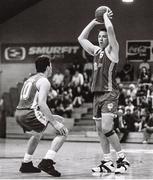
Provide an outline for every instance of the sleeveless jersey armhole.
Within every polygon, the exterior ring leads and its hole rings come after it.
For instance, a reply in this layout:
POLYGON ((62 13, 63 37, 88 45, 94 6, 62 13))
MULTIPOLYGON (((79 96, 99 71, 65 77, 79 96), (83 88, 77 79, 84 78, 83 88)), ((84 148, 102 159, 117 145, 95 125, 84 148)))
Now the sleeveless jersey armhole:
POLYGON ((96 46, 94 50, 94 56, 98 54, 101 50, 102 49, 98 46, 96 46))
POLYGON ((117 60, 110 56, 109 52, 108 51, 108 45, 105 49, 105 52, 107 56, 110 60, 111 61, 115 63, 118 63, 119 62, 118 58, 117 60))

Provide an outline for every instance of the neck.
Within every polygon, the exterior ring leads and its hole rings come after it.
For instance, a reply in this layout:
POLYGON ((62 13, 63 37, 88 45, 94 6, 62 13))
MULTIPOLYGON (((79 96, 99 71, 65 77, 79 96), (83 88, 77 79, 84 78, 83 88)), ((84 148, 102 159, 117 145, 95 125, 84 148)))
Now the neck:
POLYGON ((44 74, 43 72, 39 72, 39 74, 44 76, 47 77, 47 75, 44 71, 44 74))

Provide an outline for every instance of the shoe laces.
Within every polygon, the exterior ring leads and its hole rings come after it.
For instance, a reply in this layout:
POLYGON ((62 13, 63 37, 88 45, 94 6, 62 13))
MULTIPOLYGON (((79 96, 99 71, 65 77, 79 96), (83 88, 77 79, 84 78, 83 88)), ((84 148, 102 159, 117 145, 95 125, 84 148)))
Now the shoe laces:
POLYGON ((119 158, 117 161, 117 168, 119 168, 124 165, 124 161, 122 160, 125 158, 119 158))
POLYGON ((105 160, 101 161, 101 164, 97 167, 101 167, 106 163, 110 161, 103 161, 105 160))
POLYGON ((56 164, 53 160, 49 160, 47 165, 49 169, 50 168, 55 169, 53 165, 56 164))

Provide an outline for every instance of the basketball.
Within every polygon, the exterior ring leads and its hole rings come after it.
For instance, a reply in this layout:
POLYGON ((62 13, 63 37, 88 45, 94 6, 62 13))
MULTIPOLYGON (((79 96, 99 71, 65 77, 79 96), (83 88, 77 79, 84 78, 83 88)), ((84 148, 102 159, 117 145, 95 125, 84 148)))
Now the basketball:
POLYGON ((108 8, 110 11, 110 8, 106 6, 102 6, 98 7, 95 11, 95 17, 97 21, 102 22, 103 22, 103 15, 106 11, 108 8))

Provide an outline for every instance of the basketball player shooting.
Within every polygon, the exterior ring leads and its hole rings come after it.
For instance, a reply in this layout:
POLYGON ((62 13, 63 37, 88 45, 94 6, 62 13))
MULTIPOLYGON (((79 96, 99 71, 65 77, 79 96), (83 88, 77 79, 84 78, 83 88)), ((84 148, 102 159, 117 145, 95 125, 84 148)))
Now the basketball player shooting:
POLYGON ((93 68, 93 78, 92 85, 91 89, 94 94, 93 105, 93 118, 96 122, 96 126, 100 140, 100 142, 103 152, 103 159, 100 165, 96 167, 92 168, 92 172, 96 172, 105 173, 115 172, 116 174, 123 173, 127 170, 130 164, 126 158, 125 154, 121 148, 118 136, 113 129, 113 121, 117 111, 118 105, 118 101, 119 93, 117 85, 115 81, 115 77, 116 67, 119 61, 119 45, 115 34, 113 25, 110 19, 112 19, 113 14, 109 7, 103 6, 107 9, 102 13, 100 12, 102 7, 96 12, 95 16, 101 13, 101 21, 99 21, 99 17, 92 20, 84 29, 78 38, 78 40, 81 45, 88 53, 94 57, 93 68), (88 39, 90 32, 95 26, 100 24, 104 24, 105 28, 99 30, 98 39, 99 46, 92 44, 88 39), (110 151, 110 143, 115 150, 117 154, 117 168, 115 169, 112 159, 110 151))

